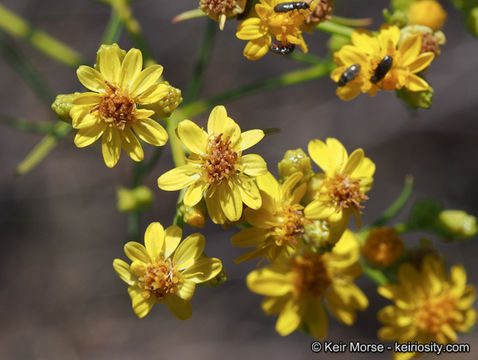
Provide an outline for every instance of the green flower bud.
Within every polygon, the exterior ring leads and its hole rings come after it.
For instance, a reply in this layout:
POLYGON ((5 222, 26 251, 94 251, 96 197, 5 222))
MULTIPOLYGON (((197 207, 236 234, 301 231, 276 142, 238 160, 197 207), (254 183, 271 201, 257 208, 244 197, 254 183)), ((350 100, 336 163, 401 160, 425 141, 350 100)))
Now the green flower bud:
POLYGON ((400 10, 395 10, 392 14, 388 9, 384 9, 383 11, 383 15, 387 23, 389 24, 399 26, 397 27, 402 28, 408 25, 409 21, 407 14, 404 11, 400 10))
POLYGON ((117 207, 120 212, 130 212, 142 209, 149 207, 152 203, 153 199, 153 195, 151 191, 148 187, 144 186, 140 186, 134 189, 129 189, 121 187, 117 189, 117 207))
POLYGON ((344 45, 351 44, 351 41, 349 37, 341 36, 343 35, 339 35, 333 34, 328 41, 328 45, 329 49, 333 52, 339 51, 344 45))
POLYGON ((168 85, 168 95, 159 101, 153 104, 146 105, 145 107, 154 111, 155 111, 154 118, 166 118, 170 116, 177 107, 181 104, 183 100, 181 90, 172 86, 166 80, 162 83, 168 85))
POLYGON ((439 226, 443 227, 451 235, 463 238, 467 238, 475 236, 477 233, 477 221, 476 217, 468 214, 464 211, 460 210, 445 210, 441 211, 438 217, 438 222, 439 226))
POLYGON ((338 238, 331 236, 330 225, 326 220, 314 220, 303 226, 304 228, 303 241, 309 248, 315 252, 323 253, 332 249, 335 245, 338 240, 338 238))
POLYGON ((182 214, 184 223, 186 223, 192 227, 196 227, 203 228, 205 225, 207 217, 206 212, 205 205, 203 201, 202 201, 193 207, 186 206, 184 203, 180 205, 179 210, 180 214, 182 214))
POLYGON ((412 5, 412 3, 416 1, 417 0, 392 0, 391 5, 392 9, 396 11, 398 10, 405 11, 412 5))
POLYGON ((299 184, 308 181, 313 175, 313 173, 311 165, 311 161, 307 154, 303 150, 299 148, 300 149, 286 151, 286 152, 282 160, 278 163, 279 175, 281 181, 283 181, 288 177, 293 174, 297 172, 301 172, 303 174, 303 178, 299 184))
POLYGON ((401 90, 396 90, 396 94, 398 98, 399 98, 410 106, 411 108, 416 109, 420 108, 429 109, 432 105, 434 92, 433 88, 429 87, 429 89, 425 91, 421 91, 415 92, 409 90, 405 88, 399 89, 401 90))
POLYGON ((81 93, 76 92, 71 94, 59 94, 54 101, 51 106, 52 110, 58 115, 58 118, 65 122, 70 123, 72 120, 69 113, 72 107, 72 103, 75 98, 81 93))
POLYGON ((468 12, 467 23, 468 27, 470 31, 474 36, 478 37, 478 7, 475 7, 468 12))

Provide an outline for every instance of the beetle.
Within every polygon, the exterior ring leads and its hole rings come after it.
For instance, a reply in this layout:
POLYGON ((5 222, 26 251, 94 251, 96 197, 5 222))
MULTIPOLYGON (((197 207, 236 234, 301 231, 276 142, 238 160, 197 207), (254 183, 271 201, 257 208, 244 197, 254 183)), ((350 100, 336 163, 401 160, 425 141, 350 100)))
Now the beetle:
POLYGON ((305 2, 283 2, 285 3, 281 3, 277 4, 274 8, 274 11, 279 13, 292 11, 295 10, 305 10, 310 8, 309 4, 305 2))
POLYGON ((277 55, 287 55, 292 53, 295 49, 295 45, 293 44, 281 45, 283 44, 272 43, 270 47, 271 52, 277 55))
POLYGON ((358 64, 353 64, 344 71, 341 76, 337 83, 338 87, 342 87, 346 85, 348 83, 356 78, 359 74, 361 70, 361 66, 358 64))
POLYGON ((375 84, 377 83, 384 78, 392 67, 393 63, 393 59, 391 56, 387 55, 380 62, 375 70, 374 74, 370 79, 371 82, 375 84))

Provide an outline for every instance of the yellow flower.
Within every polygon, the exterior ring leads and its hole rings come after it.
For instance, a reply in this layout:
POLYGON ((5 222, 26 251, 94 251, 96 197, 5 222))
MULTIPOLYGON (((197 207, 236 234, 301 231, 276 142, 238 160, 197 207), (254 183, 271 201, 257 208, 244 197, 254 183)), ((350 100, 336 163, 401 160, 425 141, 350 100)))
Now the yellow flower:
POLYGON ((188 319, 192 314, 192 308, 189 301, 193 295, 197 284, 207 282, 221 272, 222 264, 220 260, 215 258, 209 258, 202 256, 205 243, 204 237, 198 233, 190 235, 180 243, 182 231, 178 226, 172 226, 164 230, 160 223, 156 222, 150 224, 146 230, 144 240, 145 246, 136 242, 128 242, 124 248, 126 256, 132 261, 131 265, 120 259, 114 259, 113 266, 120 278, 129 285, 128 292, 132 300, 132 307, 137 316, 141 318, 147 315, 155 303, 165 303, 171 313, 181 320, 188 319))
POLYGON ((171 170, 162 175, 158 180, 158 185, 162 190, 173 191, 188 187, 184 197, 184 204, 191 207, 195 206, 204 196, 209 215, 215 224, 222 224, 228 221, 238 221, 242 214, 243 202, 252 209, 259 209, 262 204, 260 193, 254 181, 255 177, 265 174, 268 168, 261 156, 253 154, 242 155, 243 151, 257 144, 264 136, 264 132, 258 129, 242 132, 238 124, 228 116, 224 106, 217 106, 211 111, 206 132, 190 120, 185 120, 178 124, 177 135, 182 142, 192 153, 187 160, 188 164, 171 170))
POLYGON ((337 89, 337 95, 343 100, 351 100, 361 93, 368 93, 373 97, 379 89, 391 91, 405 87, 412 92, 429 90, 429 84, 422 78, 415 75, 428 68, 435 55, 431 52, 421 53, 422 45, 422 37, 418 34, 406 38, 399 46, 400 34, 400 29, 395 26, 383 25, 377 36, 367 30, 355 30, 351 36, 352 45, 346 45, 334 54, 334 61, 338 67, 330 74, 332 79, 337 83, 343 76, 345 71, 354 65, 360 65, 360 73, 337 89), (379 68, 384 70, 379 76, 379 68), (385 66, 387 57, 389 66, 385 66))
MULTIPOLYGON (((401 265, 398 272, 398 284, 381 285, 378 290, 381 295, 395 302, 395 304, 387 306, 379 312, 378 318, 385 326, 379 330, 378 335, 380 339, 388 341, 427 343, 435 341, 441 344, 453 343, 457 341, 457 332, 466 332, 476 323, 476 312, 472 307, 475 300, 475 288, 471 285, 466 285, 466 272, 462 266, 452 266, 449 277, 446 273, 444 261, 430 255, 424 258, 420 271, 409 263, 401 265)), ((414 353, 395 353, 395 359, 408 359, 418 355, 414 353)))
POLYGON ((312 3, 309 9, 305 10, 296 10, 285 12, 278 12, 274 11, 274 7, 278 4, 288 2, 283 0, 260 0, 261 2, 255 5, 255 11, 258 17, 251 17, 241 22, 238 26, 236 37, 242 40, 249 40, 243 52, 245 57, 250 60, 257 60, 266 55, 270 48, 273 39, 278 41, 283 46, 294 45, 298 45, 305 54, 308 50, 303 38, 301 28, 305 23, 311 13, 316 8, 317 2, 312 3))
POLYGON ((315 199, 305 209, 305 216, 312 219, 326 219, 344 229, 347 227, 348 220, 350 215, 354 213, 357 223, 360 228, 360 210, 364 207, 360 204, 369 198, 365 194, 371 189, 373 182, 373 177, 375 170, 375 165, 369 158, 365 157, 363 149, 357 149, 349 155, 343 145, 336 139, 332 138, 328 138, 325 143, 317 139, 309 142, 308 149, 310 155, 312 159, 324 172, 322 175, 323 180, 315 199))
POLYGON ((380 227, 376 228, 373 228, 368 235, 362 247, 362 255, 368 262, 375 266, 385 268, 392 265, 401 257, 403 250, 403 242, 395 229, 390 227, 380 227))
POLYGON ((258 248, 239 257, 235 262, 239 262, 260 257, 264 257, 273 262, 281 253, 289 257, 296 248, 304 233, 304 222, 303 207, 299 204, 307 189, 307 184, 303 184, 294 189, 302 177, 302 173, 296 173, 288 177, 281 186, 271 173, 256 178, 264 205, 259 210, 245 209, 245 220, 253 226, 242 231, 232 237, 231 241, 233 245, 241 247, 256 247, 258 248))
POLYGON ((407 15, 409 19, 409 23, 413 25, 423 25, 428 27, 434 30, 439 30, 443 25, 447 17, 447 13, 446 12, 438 1, 432 0, 420 0, 412 3, 408 10, 407 15))
POLYGON ((78 78, 85 87, 92 91, 78 95, 73 101, 73 106, 70 112, 73 127, 79 130, 74 140, 77 147, 84 147, 90 145, 102 136, 102 150, 105 163, 108 167, 113 167, 118 162, 122 148, 134 161, 141 161, 144 157, 142 147, 135 135, 139 136, 141 140, 156 146, 162 146, 167 142, 168 136, 164 128, 155 121, 149 118, 155 113, 151 110, 138 108, 138 105, 145 105, 154 103, 160 100, 168 94, 168 86, 161 84, 156 84, 164 69, 159 65, 154 65, 142 70, 143 61, 141 52, 136 49, 129 50, 127 54, 115 45, 102 45, 98 52, 96 69, 86 66, 80 66, 77 71, 78 78))
POLYGON ((247 277, 247 284, 250 290, 256 293, 267 296, 262 303, 263 310, 269 315, 280 314, 276 323, 276 331, 283 336, 288 335, 300 327, 309 331, 317 338, 323 338, 327 335, 328 327, 328 320, 323 300, 334 317, 348 325, 355 323, 355 310, 364 310, 368 305, 368 301, 365 295, 353 282, 361 273, 361 267, 358 261, 360 256, 358 243, 353 234, 348 230, 332 252, 322 255, 310 252, 295 256, 288 261, 274 264, 251 272, 247 277))

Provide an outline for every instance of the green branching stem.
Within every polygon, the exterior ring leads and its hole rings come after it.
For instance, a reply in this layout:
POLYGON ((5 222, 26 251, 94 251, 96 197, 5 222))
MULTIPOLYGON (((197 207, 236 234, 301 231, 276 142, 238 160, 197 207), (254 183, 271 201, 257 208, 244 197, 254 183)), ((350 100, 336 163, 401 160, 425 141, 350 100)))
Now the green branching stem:
POLYGON ((316 26, 316 30, 317 29, 324 32, 335 35, 339 35, 347 37, 350 37, 354 29, 348 26, 344 25, 331 21, 325 21, 320 23, 316 26))
POLYGON ((364 261, 362 261, 362 266, 365 277, 366 276, 374 282, 375 284, 380 285, 384 285, 389 283, 390 281, 384 273, 384 272, 371 266, 364 261))
POLYGON ((118 40, 120 37, 123 26, 121 19, 116 10, 112 9, 108 23, 104 32, 101 40, 101 44, 111 44, 118 40))
POLYGON ((386 225, 390 220, 396 216, 407 203, 413 190, 413 184, 414 180, 412 175, 408 175, 405 179, 402 191, 398 198, 394 202, 390 207, 386 209, 382 216, 379 219, 372 223, 371 227, 378 227, 386 225))
POLYGON ((65 65, 75 68, 79 66, 83 62, 81 56, 78 52, 67 45, 48 34, 40 30, 34 28, 25 20, 2 5, 0 3, 0 28, 13 36, 21 38, 40 51, 51 58, 65 65))
POLYGON ((52 129, 52 123, 48 121, 32 122, 19 118, 15 118, 8 116, 4 115, 0 115, 0 124, 24 132, 45 135, 50 133, 52 129))

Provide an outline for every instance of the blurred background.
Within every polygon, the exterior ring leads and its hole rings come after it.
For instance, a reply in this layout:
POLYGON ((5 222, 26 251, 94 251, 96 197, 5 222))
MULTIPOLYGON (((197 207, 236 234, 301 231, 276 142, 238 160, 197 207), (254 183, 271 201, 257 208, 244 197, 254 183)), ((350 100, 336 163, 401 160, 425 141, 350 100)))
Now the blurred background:
MULTIPOLYGON (((72 135, 64 139, 42 164, 23 177, 14 178, 14 169, 40 139, 37 135, 23 133, 1 126, 0 131, 0 222, 2 241, 0 256, 0 359, 132 359, 136 358, 231 359, 253 358, 290 359, 312 359, 325 356, 310 352, 311 338, 298 332, 282 339, 274 330, 275 318, 264 315, 260 307, 262 297, 249 292, 245 284, 245 275, 255 266, 253 262, 235 265, 232 260, 244 251, 231 246, 229 240, 235 229, 226 231, 210 224, 202 231, 207 237, 206 253, 223 260, 229 281, 217 289, 199 287, 192 301, 194 312, 192 319, 182 322, 173 317, 164 306, 156 306, 146 318, 138 320, 132 310, 126 286, 113 271, 112 262, 115 257, 125 258, 122 247, 127 240, 127 216, 116 211, 116 188, 131 185, 132 162, 124 153, 115 169, 106 169, 98 145, 82 149, 74 147, 72 135)), ((361 146, 377 166, 375 181, 364 215, 364 224, 373 221, 400 193, 406 174, 415 175, 414 199, 438 198, 446 208, 459 208, 478 215, 478 101, 478 40, 471 37, 463 27, 461 14, 444 3, 449 16, 444 28, 448 41, 441 56, 429 71, 428 78, 435 91, 435 100, 431 110, 410 111, 391 93, 383 92, 373 99, 365 94, 346 104, 336 97, 334 83, 328 79, 263 93, 227 104, 228 113, 245 129, 279 127, 282 133, 264 139, 253 150, 265 158, 273 172, 277 173, 276 165, 287 149, 306 148, 310 139, 332 137, 340 139, 349 151, 361 146)), ((157 60, 165 67, 164 75, 171 84, 184 90, 190 77, 206 19, 197 19, 173 25, 170 20, 179 13, 197 6, 197 1, 140 0, 132 7, 157 60)), ((94 1, 34 0, 2 0, 2 4, 79 51, 92 65, 101 36, 110 14, 109 8, 94 1)), ((203 97, 305 66, 271 54, 257 62, 249 62, 241 55, 246 42, 235 38, 235 22, 229 20, 224 31, 218 34, 201 93, 203 97)), ((7 62, 0 57, 0 89, 1 113, 33 121, 55 121, 55 114, 43 105, 7 62)), ((376 295, 376 287, 366 278, 358 282, 370 298, 368 311, 359 314, 354 328, 331 320, 328 340, 347 342, 353 340, 375 342, 379 325, 375 313, 389 302, 376 295)), ((156 185, 157 176, 173 167, 168 145, 161 160, 145 183, 153 189, 156 201, 143 220, 141 233, 152 220, 167 226, 172 223, 177 193, 160 191, 156 185)), ((82 89, 74 70, 63 67, 19 40, 15 41, 47 79, 54 93, 68 93, 82 89)), ((469 283, 478 284, 477 239, 458 244, 443 244, 434 238, 434 243, 446 256, 449 264, 463 263, 467 270, 469 283)), ((389 1, 370 0, 366 1, 342 1, 335 14, 352 17, 374 17, 374 29, 382 23, 381 12, 389 1)), ((442 355, 442 359, 469 359, 478 357, 478 338, 476 333, 460 336, 459 341, 471 343, 472 354, 442 355)), ((325 55, 327 36, 316 33, 305 37, 311 54, 325 55)), ((353 354, 358 359, 392 358, 386 354, 353 354)), ((422 234, 411 234, 406 237, 408 244, 417 244, 422 234)), ((125 34, 119 42, 126 50, 133 45, 125 34)), ((194 119, 199 125, 206 125, 207 114, 194 119)), ((350 358, 349 353, 326 356, 335 359, 350 358)), ((185 235, 196 231, 186 226, 185 235)), ((152 149, 145 146, 147 156, 152 149)))

